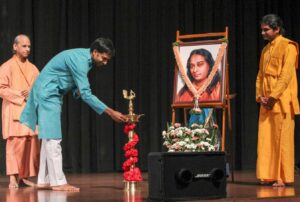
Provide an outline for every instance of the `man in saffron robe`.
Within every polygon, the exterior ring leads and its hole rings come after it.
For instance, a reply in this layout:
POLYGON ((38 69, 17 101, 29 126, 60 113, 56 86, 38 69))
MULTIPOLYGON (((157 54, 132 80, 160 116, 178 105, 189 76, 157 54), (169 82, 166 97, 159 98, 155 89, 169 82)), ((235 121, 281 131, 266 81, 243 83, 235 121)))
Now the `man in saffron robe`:
POLYGON ((29 92, 33 84, 39 73, 38 69, 28 59, 30 52, 31 45, 29 37, 25 35, 19 35, 14 39, 13 49, 14 53, 13 57, 3 64, 0 69, 0 95, 3 100, 2 105, 2 130, 3 138, 6 139, 6 171, 10 178, 9 188, 18 188, 20 183, 24 183, 31 186, 35 184, 26 179, 29 177, 36 176, 38 171, 39 153, 39 142, 36 133, 26 126, 21 124, 19 120, 22 111, 25 106, 29 92))
POLYGON ((103 38, 98 38, 92 43, 91 47, 86 49, 80 48, 67 50, 60 53, 51 59, 41 72, 31 91, 25 108, 21 116, 21 122, 25 124, 34 130, 37 123, 39 128, 39 137, 42 141, 40 163, 40 168, 38 176, 38 186, 49 187, 53 190, 66 191, 79 191, 79 188, 72 186, 68 184, 63 171, 62 160, 61 147, 60 143, 62 138, 61 125, 61 117, 62 99, 65 94, 72 90, 75 97, 80 96, 82 100, 88 104, 92 109, 100 115, 104 112, 110 116, 114 120, 118 122, 126 120, 126 116, 110 108, 92 94, 87 74, 92 67, 100 68, 108 62, 114 54, 114 48, 111 40, 103 38))
POLYGON ((281 187, 288 183, 294 183, 294 128, 295 124, 294 119, 295 114, 299 114, 299 105, 297 95, 297 85, 296 70, 298 62, 298 44, 282 36, 284 32, 282 20, 276 15, 270 14, 262 17, 261 26, 262 34, 263 38, 269 42, 262 51, 261 56, 259 70, 256 82, 256 101, 260 103, 259 126, 258 132, 257 161, 256 175, 262 184, 269 183, 276 187, 281 187))

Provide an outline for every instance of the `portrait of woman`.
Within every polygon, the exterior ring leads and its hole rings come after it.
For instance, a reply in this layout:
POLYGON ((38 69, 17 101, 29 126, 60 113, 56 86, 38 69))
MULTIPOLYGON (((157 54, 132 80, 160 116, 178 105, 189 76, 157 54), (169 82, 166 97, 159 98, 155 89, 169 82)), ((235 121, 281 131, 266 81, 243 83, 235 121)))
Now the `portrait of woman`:
MULTIPOLYGON (((220 100, 221 92, 221 82, 220 84, 221 78, 220 73, 221 72, 217 71, 211 81, 207 81, 209 74, 210 74, 215 63, 211 53, 207 49, 202 48, 198 49, 192 50, 188 58, 187 63, 187 75, 194 87, 198 90, 202 87, 204 83, 209 82, 208 86, 206 88, 200 96, 199 99, 201 101, 213 101, 220 100)), ((193 94, 188 88, 186 83, 179 91, 175 99, 176 102, 192 102, 194 98, 193 94)))

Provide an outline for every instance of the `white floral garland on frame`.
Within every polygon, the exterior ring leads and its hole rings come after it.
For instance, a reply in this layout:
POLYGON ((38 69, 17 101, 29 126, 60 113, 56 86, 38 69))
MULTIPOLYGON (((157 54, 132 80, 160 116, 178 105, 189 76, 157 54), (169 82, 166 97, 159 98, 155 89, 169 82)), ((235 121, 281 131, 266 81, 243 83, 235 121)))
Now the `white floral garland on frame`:
POLYGON ((195 99, 198 100, 199 98, 202 94, 207 88, 211 82, 213 78, 218 70, 219 65, 221 61, 227 46, 227 43, 223 42, 222 43, 218 51, 217 57, 216 58, 215 63, 207 79, 202 86, 201 86, 199 90, 197 90, 188 77, 184 67, 183 66, 182 59, 179 52, 179 48, 177 43, 173 46, 173 50, 178 68, 180 72, 182 78, 185 83, 190 91, 193 93, 195 99))

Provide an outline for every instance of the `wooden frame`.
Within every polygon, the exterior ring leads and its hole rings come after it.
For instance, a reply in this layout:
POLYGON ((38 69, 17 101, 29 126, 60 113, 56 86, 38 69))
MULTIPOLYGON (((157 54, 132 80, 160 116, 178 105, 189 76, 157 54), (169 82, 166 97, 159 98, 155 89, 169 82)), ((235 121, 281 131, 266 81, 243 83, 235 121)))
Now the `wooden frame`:
MULTIPOLYGON (((227 57, 228 53, 228 49, 226 47, 225 56, 226 58, 224 62, 225 68, 225 76, 223 84, 224 94, 220 102, 201 102, 201 99, 198 106, 202 107, 206 107, 217 108, 222 109, 222 137, 221 150, 225 152, 226 128, 226 111, 227 113, 227 117, 228 131, 230 135, 230 155, 229 153, 231 164, 231 168, 232 180, 234 183, 234 177, 233 168, 234 164, 233 147, 233 139, 231 122, 231 118, 230 101, 235 95, 230 95, 229 86, 228 63, 227 57)), ((196 42, 184 42, 184 40, 199 39, 204 40, 213 39, 211 42, 215 43, 216 40, 223 41, 228 39, 228 27, 226 26, 224 32, 207 33, 199 34, 180 35, 179 31, 176 32, 176 42, 180 44, 192 44, 196 42)), ((183 108, 184 112, 184 118, 186 122, 187 117, 187 113, 188 109, 193 107, 193 102, 189 102, 181 103, 173 102, 172 107, 172 123, 175 124, 176 114, 176 109, 183 108)), ((177 69, 175 65, 175 76, 177 69)), ((174 94, 173 96, 173 100, 174 102, 174 94)), ((205 43, 209 42, 206 41, 205 43)))
MULTIPOLYGON (((224 95, 223 100, 220 101, 222 102, 201 102, 199 103, 200 107, 207 107, 218 108, 222 109, 222 139, 221 150, 225 152, 226 124, 226 113, 227 111, 228 119, 228 127, 231 137, 231 148, 232 146, 232 134, 231 121, 230 102, 230 98, 233 96, 230 96, 229 91, 228 65, 227 58, 227 54, 228 50, 226 47, 225 74, 225 81, 223 86, 224 90, 224 95)), ((221 41, 225 39, 228 39, 228 27, 226 27, 224 32, 208 33, 200 34, 180 35, 180 31, 177 31, 176 36, 176 41, 180 44, 184 44, 183 40, 196 39, 209 39, 213 38, 212 42, 215 42, 217 40, 221 41)), ((172 109, 172 122, 174 125, 175 121, 176 113, 176 109, 181 108, 186 109, 184 108, 189 108, 193 107, 193 103, 176 103, 176 102, 171 105, 172 109)), ((184 115, 186 119, 186 111, 188 110, 184 110, 184 115)), ((177 68, 175 68, 175 71, 177 71, 177 68)), ((196 43, 194 42, 188 42, 191 43, 196 43)))
MULTIPOLYGON (((193 103, 193 95, 182 78, 182 74, 195 86, 203 80, 207 78, 210 74, 213 74, 212 69, 214 68, 215 62, 217 56, 221 46, 222 41, 218 40, 205 40, 207 41, 187 42, 178 42, 179 46, 179 52, 181 59, 183 62, 184 72, 180 72, 179 67, 175 68, 174 74, 173 97, 173 105, 190 104, 193 103), (191 70, 196 66, 198 66, 198 71, 191 70)), ((206 93, 202 94, 203 96, 200 97, 200 105, 210 105, 208 104, 222 105, 224 99, 225 89, 225 77, 226 61, 227 57, 225 52, 218 67, 215 67, 217 70, 214 74, 216 79, 208 81, 208 84, 212 90, 210 94, 206 93)))

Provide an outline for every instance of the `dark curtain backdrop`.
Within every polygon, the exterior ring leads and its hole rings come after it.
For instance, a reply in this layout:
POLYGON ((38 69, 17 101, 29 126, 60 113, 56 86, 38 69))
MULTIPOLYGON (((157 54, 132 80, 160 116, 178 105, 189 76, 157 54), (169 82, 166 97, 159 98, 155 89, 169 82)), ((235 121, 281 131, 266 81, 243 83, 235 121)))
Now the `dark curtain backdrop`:
MULTIPOLYGON (((255 102, 255 83, 260 52, 265 43, 260 36, 260 29, 259 22, 262 16, 268 13, 277 13, 284 19, 288 37, 300 42, 300 2, 293 0, 278 1, 274 0, 121 0, 1 0, 0 7, 1 12, 0 25, 0 64, 11 58, 12 41, 17 34, 24 33, 31 37, 32 47, 31 61, 41 70, 46 63, 56 54, 65 49, 80 47, 89 47, 90 43, 98 36, 110 37, 114 42, 116 49, 116 57, 102 70, 92 70, 89 75, 93 93, 108 105, 126 114, 128 103, 123 98, 122 89, 132 89, 136 92, 135 107, 136 112, 146 114, 138 125, 137 131, 140 136, 140 142, 138 146, 140 157, 138 165, 143 170, 147 170, 147 153, 154 151, 164 151, 162 144, 161 132, 171 120, 171 107, 174 67, 175 60, 172 51, 172 43, 176 38, 176 30, 180 30, 181 34, 186 34, 225 31, 225 26, 229 26, 229 53, 228 57, 231 93, 237 93, 237 97, 232 102, 232 115, 235 165, 237 169, 255 169, 257 136, 258 106, 255 102)), ((91 172, 120 171, 124 160, 122 148, 127 139, 122 130, 123 124, 116 124, 106 115, 99 116, 83 102, 75 100, 69 95, 64 98, 62 121, 63 125, 63 147, 64 167, 65 171, 74 173, 91 172)), ((0 139, 0 172, 5 173, 5 141, 0 139)), ((299 121, 297 117, 296 125, 296 162, 299 162, 299 121)))

